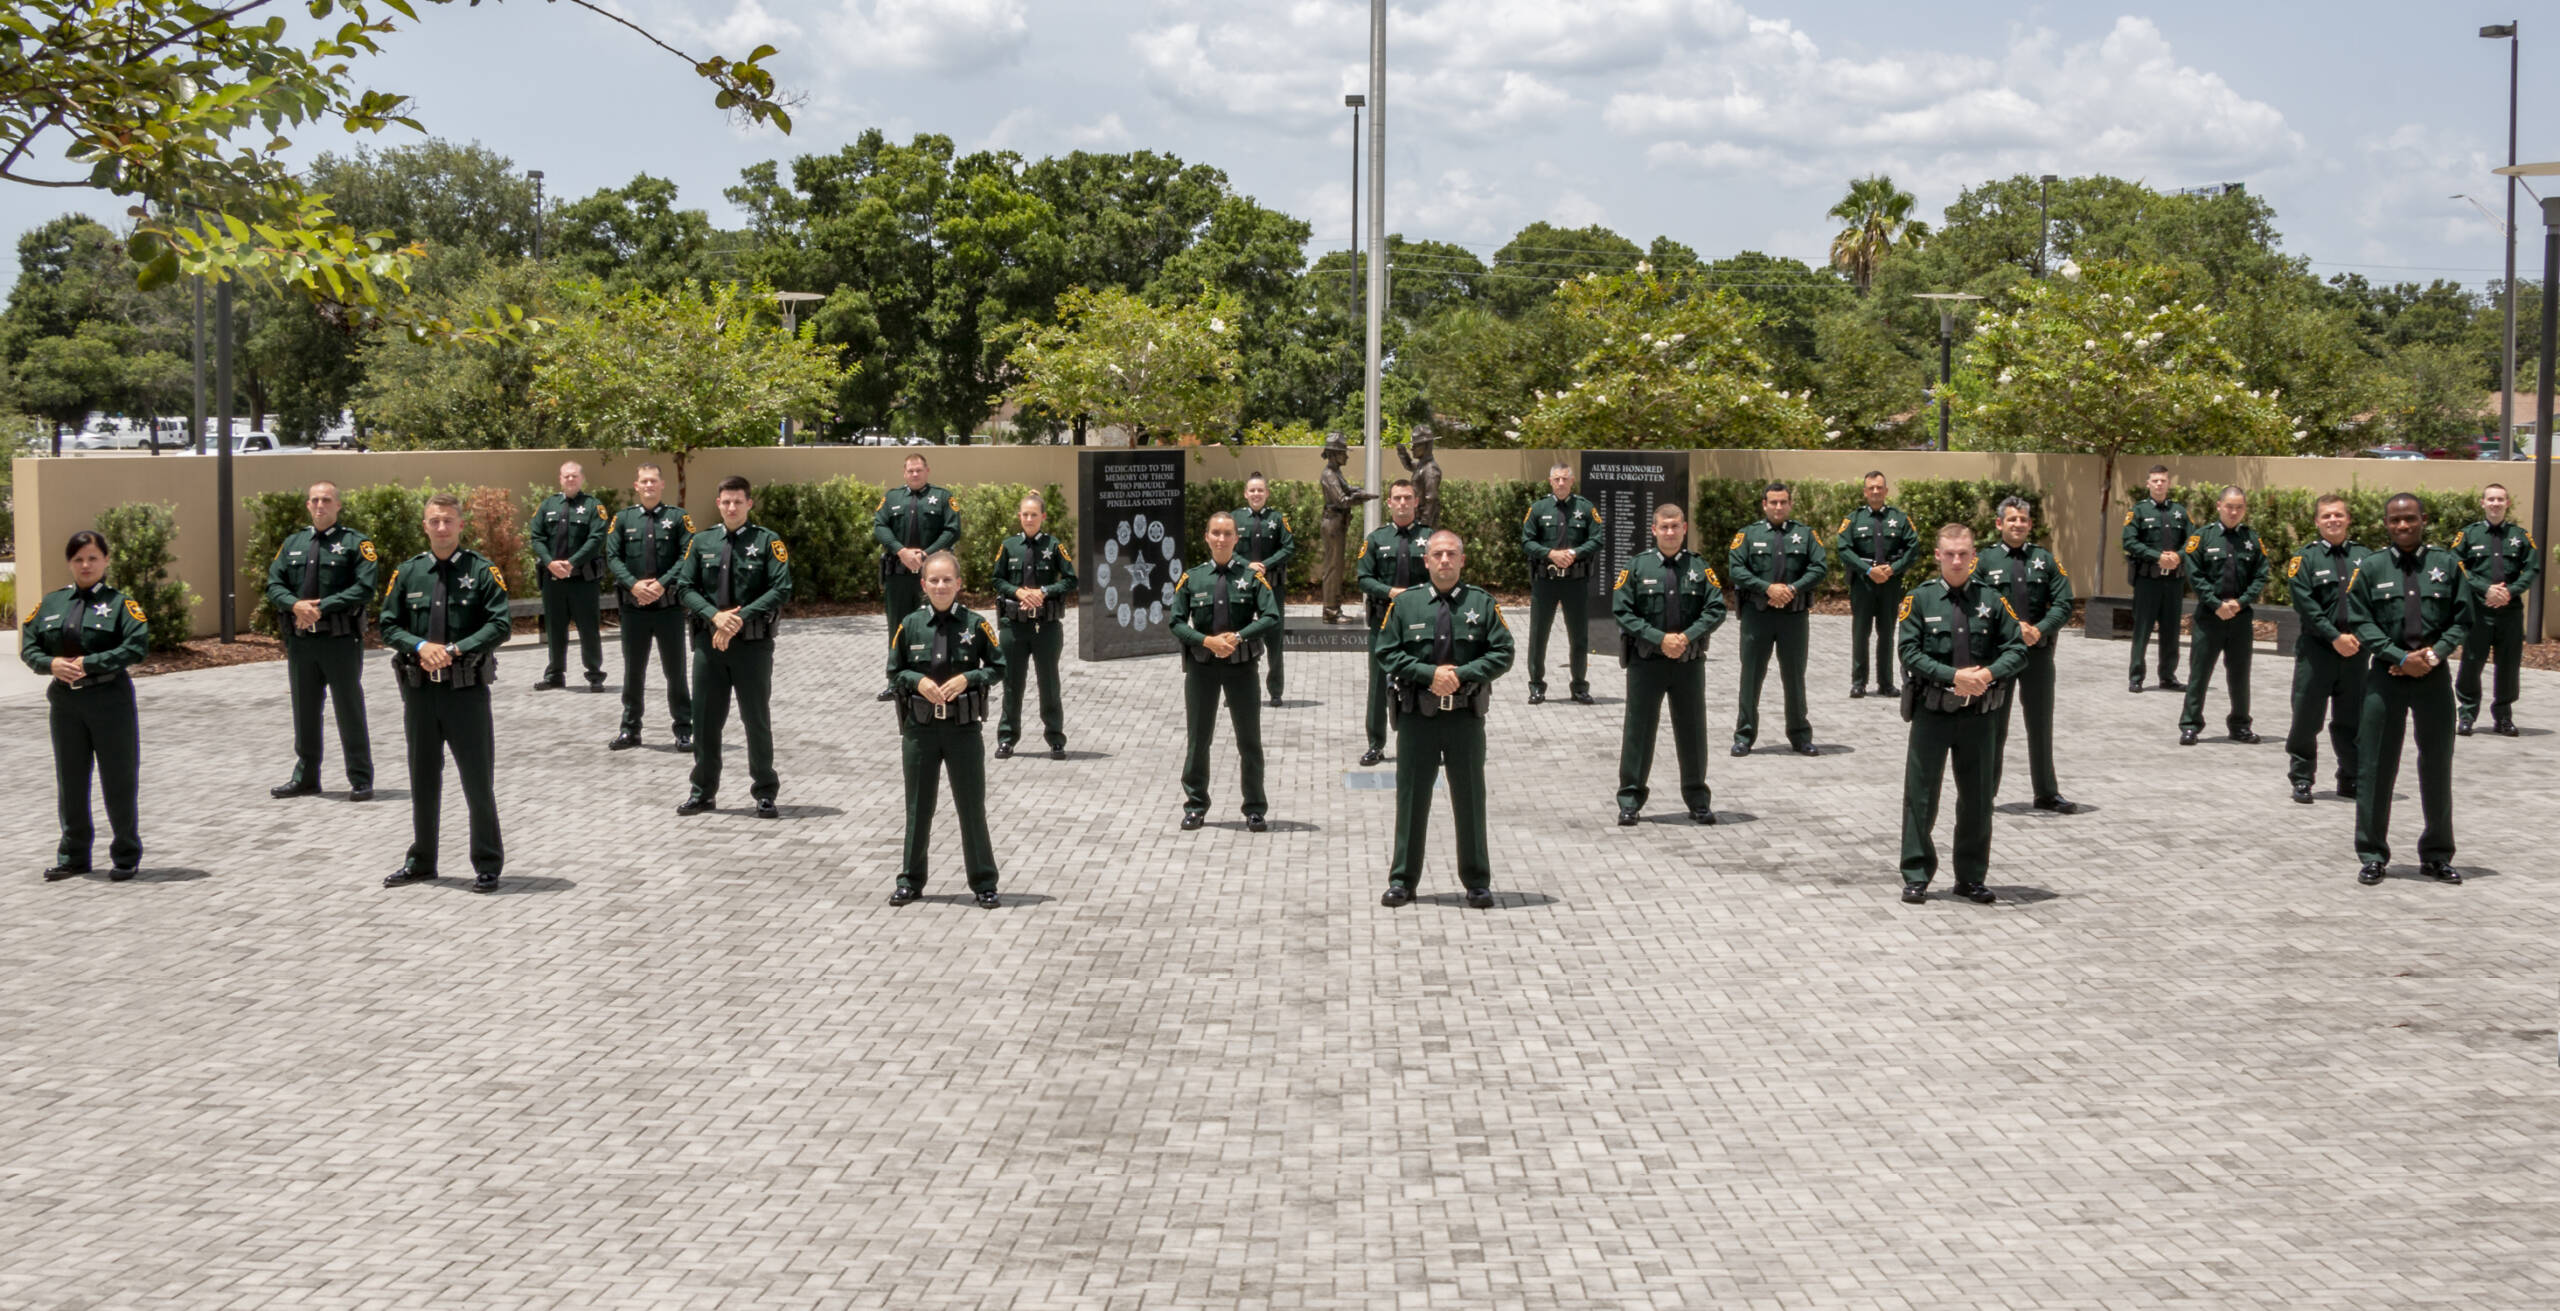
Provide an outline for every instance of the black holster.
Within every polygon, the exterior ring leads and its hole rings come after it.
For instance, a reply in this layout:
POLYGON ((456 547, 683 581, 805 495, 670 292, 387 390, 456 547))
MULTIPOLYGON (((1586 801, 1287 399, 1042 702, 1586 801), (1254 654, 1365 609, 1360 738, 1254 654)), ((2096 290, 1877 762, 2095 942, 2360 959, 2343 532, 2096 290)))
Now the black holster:
MULTIPOLYGON (((313 629, 306 632, 296 629, 295 636, 339 638, 363 636, 364 630, 364 611, 360 608, 352 611, 324 612, 313 629)), ((290 625, 290 611, 285 619, 290 625)))
POLYGON ((1560 569, 1550 564, 1537 565, 1538 576, 1550 580, 1585 579, 1590 576, 1592 561, 1590 555, 1580 555, 1573 564, 1560 569))
POLYGON ((1063 597, 1049 596, 1035 613, 1026 611, 1019 602, 1008 595, 1000 595, 997 599, 998 616, 1009 623, 1028 628, 1038 629, 1057 622, 1063 597))

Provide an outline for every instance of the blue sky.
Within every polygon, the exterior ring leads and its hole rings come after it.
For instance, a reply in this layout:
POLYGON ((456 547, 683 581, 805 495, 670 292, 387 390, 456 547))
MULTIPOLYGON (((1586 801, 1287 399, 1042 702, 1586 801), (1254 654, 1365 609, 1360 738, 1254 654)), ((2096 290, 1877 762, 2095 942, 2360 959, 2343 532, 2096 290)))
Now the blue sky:
MULTIPOLYGON (((2437 3, 2156 3, 2121 7, 1737 0, 1407 0, 1391 11, 1388 109, 1389 229, 1491 249, 1527 221, 1602 222, 1639 241, 1666 233, 1713 257, 1749 247, 1818 261, 1831 227, 1821 216, 1851 176, 1883 170, 1916 194, 1930 218, 1967 183, 2014 172, 2113 173, 2168 187, 2241 180, 2275 205, 2288 250, 2380 280, 2496 277, 2501 230, 2453 193, 2502 207, 2506 48, 2473 33, 2518 14, 2437 3)), ((719 193, 748 162, 831 150, 870 126, 1025 152, 1152 147, 1225 169, 1239 190, 1312 221, 1320 249, 1348 238, 1350 125, 1341 94, 1364 89, 1368 6, 1360 0, 620 0, 622 10, 695 54, 777 44, 780 79, 809 94, 792 137, 729 125, 686 66, 612 24, 564 5, 513 2, 434 8, 363 69, 369 84, 411 94, 432 133, 481 143, 547 175, 550 195, 575 198, 645 171, 669 178, 724 226, 737 220, 719 193)), ((2523 158, 2560 158, 2551 71, 2560 67, 2560 25, 2525 18, 2523 158)), ((96 195, 0 186, 0 231, 15 235, 70 207, 112 218, 122 208, 96 195)), ((2520 276, 2539 276, 2539 233, 2527 198, 2520 276)), ((347 137, 313 132, 304 149, 345 149, 347 137)))

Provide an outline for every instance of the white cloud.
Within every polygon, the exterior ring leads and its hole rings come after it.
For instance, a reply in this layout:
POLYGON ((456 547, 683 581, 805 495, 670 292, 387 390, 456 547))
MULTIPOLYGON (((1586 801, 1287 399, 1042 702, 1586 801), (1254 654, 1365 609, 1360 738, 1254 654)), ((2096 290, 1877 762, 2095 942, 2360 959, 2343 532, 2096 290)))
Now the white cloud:
POLYGON ((1507 235, 1518 225, 1510 218, 1517 208, 1514 198, 1496 183, 1479 179, 1466 168, 1448 169, 1421 185, 1389 186, 1386 230, 1413 238, 1490 238, 1507 235))
MULTIPOLYGON (((2390 131, 2356 143, 2368 183, 2353 192, 2352 218, 2357 235, 2356 258, 2392 263, 2395 252, 2417 246, 2448 247, 2479 252, 2465 267, 2492 268, 2502 261, 2505 182, 2490 171, 2504 160, 2493 158, 2480 134, 2406 123, 2390 131), (2454 195, 2469 194, 2498 217, 2493 220, 2454 195)), ((2378 269, 2369 274, 2377 281, 2423 280, 2436 275, 2474 283, 2497 274, 2378 269)), ((2535 217, 2530 198, 2519 193, 2519 228, 2530 238, 2535 217)), ((2519 278, 2531 276, 2530 242, 2520 256, 2519 278)))
POLYGON ((1545 216, 1548 221, 1565 228, 1578 228, 1604 224, 1606 220, 1605 212, 1599 204, 1578 191, 1566 190, 1553 198, 1549 203, 1545 216))
POLYGON ((1107 150, 1124 149, 1134 144, 1134 136, 1118 112, 1108 112, 1091 123, 1062 122, 1054 109, 1042 106, 1024 106, 1008 112, 991 127, 983 144, 990 149, 1009 149, 1033 156, 1061 149, 1107 150))
POLYGON ((774 12, 761 0, 732 0, 728 13, 710 24, 680 13, 668 23, 669 30, 700 38, 703 45, 723 53, 742 54, 760 44, 774 44, 786 52, 814 58, 823 74, 849 70, 965 74, 1015 63, 1029 37, 1027 0, 837 0, 827 5, 785 5, 803 11, 799 21, 774 12), (817 45, 809 51, 795 48, 814 35, 817 45))

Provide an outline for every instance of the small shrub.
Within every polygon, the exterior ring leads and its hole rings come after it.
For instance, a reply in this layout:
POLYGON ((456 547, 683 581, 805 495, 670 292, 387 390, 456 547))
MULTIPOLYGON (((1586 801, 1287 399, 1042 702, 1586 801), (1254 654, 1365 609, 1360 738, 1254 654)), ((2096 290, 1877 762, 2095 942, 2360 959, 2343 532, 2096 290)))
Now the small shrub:
POLYGON ((174 506, 164 503, 127 503, 100 513, 95 526, 106 537, 113 551, 106 581, 144 609, 149 627, 152 651, 174 650, 191 635, 191 613, 197 597, 189 586, 170 577, 177 528, 174 506))

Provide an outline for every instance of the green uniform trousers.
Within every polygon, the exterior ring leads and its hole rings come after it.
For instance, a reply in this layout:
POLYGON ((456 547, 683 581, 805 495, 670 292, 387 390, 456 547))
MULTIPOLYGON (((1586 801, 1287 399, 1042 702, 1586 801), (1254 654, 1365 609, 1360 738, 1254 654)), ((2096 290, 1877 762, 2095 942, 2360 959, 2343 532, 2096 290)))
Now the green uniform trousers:
POLYGON ((1592 582, 1586 577, 1551 578, 1542 564, 1532 566, 1531 630, 1528 653, 1528 679, 1530 691, 1543 693, 1547 686, 1544 675, 1549 636, 1560 607, 1566 627, 1570 694, 1588 693, 1589 591, 1592 582))
POLYGON ((2450 862, 2454 856, 2452 763, 2455 746, 2455 699, 2451 669, 2442 665, 2420 678, 2398 677, 2368 661, 2358 733, 2359 758, 2355 846, 2361 862, 2387 862, 2391 856, 2388 835, 2394 786, 2411 718, 2415 719, 2420 799, 2424 820, 2417 851, 2421 860, 2450 862))
POLYGON ((1400 716, 1397 733, 1396 801, 1397 817, 1389 884, 1415 888, 1426 857, 1427 827, 1434 788, 1445 764, 1453 808, 1459 878, 1468 891, 1489 890, 1491 879, 1486 809, 1486 742, 1483 716, 1460 712, 1429 717, 1417 714, 1400 716))
POLYGON ((139 744, 138 715, 130 676, 121 676, 95 686, 74 689, 57 679, 48 682, 48 718, 56 769, 59 836, 55 863, 68 868, 90 868, 95 833, 91 804, 92 767, 101 786, 112 835, 110 855, 113 865, 129 868, 139 863, 143 850, 138 829, 139 744))
POLYGON ((1185 654, 1185 697, 1187 740, 1181 782, 1185 814, 1205 814, 1209 807, 1210 754, 1219 702, 1224 697, 1239 751, 1244 815, 1265 816, 1269 810, 1264 784, 1264 756, 1260 728, 1255 665, 1194 661, 1185 654))
POLYGON ((439 873, 440 812, 445 758, 448 748, 464 793, 469 819, 469 855, 475 874, 501 874, 505 858, 494 787, 495 747, 489 686, 457 688, 432 683, 416 687, 401 684, 414 835, 407 854, 407 868, 419 874, 439 873))
POLYGON ((1998 725, 1992 770, 1992 789, 1995 800, 2005 769, 2005 751, 2013 714, 2024 713, 2034 800, 2060 796, 2054 763, 2052 724, 2057 682, 2053 633, 2047 632, 2041 642, 2028 648, 2028 663, 2017 680, 2010 697, 1997 714, 1998 725))
POLYGON ((733 639, 727 651, 714 649, 707 629, 694 635, 693 677, 695 692, 693 707, 694 767, 690 776, 693 795, 716 800, 722 775, 722 739, 734 691, 747 751, 752 797, 760 802, 778 797, 778 777, 774 769, 770 707, 773 651, 771 639, 733 639))
POLYGON ((322 704, 325 699, 333 710, 348 783, 353 790, 373 787, 374 771, 362 684, 363 640, 360 636, 328 637, 288 633, 285 640, 296 764, 291 783, 297 786, 319 786, 323 759, 322 704))
POLYGON ((2493 657, 2496 667, 2490 717, 2493 724, 2510 723, 2519 690, 2525 607, 2521 594, 2501 608, 2479 607, 2476 620, 2469 626, 2456 681, 2458 711, 2463 719, 2477 719, 2482 698, 2482 664, 2493 657))
POLYGON ((1285 601, 1282 622, 1263 637, 1263 662, 1267 667, 1265 680, 1268 696, 1275 702, 1282 698, 1284 687, 1283 664, 1283 651, 1286 622, 1285 601))
POLYGON ((568 639, 573 625, 577 631, 582 666, 588 682, 599 685, 605 680, 600 629, 600 595, 595 581, 576 578, 554 579, 542 569, 540 581, 547 659, 544 676, 547 680, 565 677, 568 639))
POLYGON ((925 604, 921 583, 920 574, 895 573, 884 575, 882 582, 884 594, 888 644, 894 649, 897 626, 903 619, 925 604))
POLYGON ((1992 836, 1999 736, 1999 716, 1975 712, 1947 713, 1917 708, 1911 722, 1903 787, 1902 876, 1906 884, 1926 887, 1937 872, 1939 861, 1932 834, 1950 756, 1958 795, 1952 842, 1955 886, 1960 892, 1980 888, 1987 877, 1992 836))
POLYGON ((902 726, 902 764, 907 797, 904 845, 899 883, 921 891, 928 881, 931 830, 941 778, 947 772, 962 834, 965 873, 972 892, 994 891, 998 884, 998 873, 985 811, 985 746, 980 724, 923 726, 909 721, 902 726))
POLYGON ((635 736, 641 731, 646 707, 646 674, 654 648, 666 686, 670 730, 681 737, 692 734, 692 701, 688 683, 685 652, 687 617, 679 605, 650 610, 626 604, 619 611, 623 672, 620 730, 635 736))
POLYGON ((1063 730, 1063 711, 1058 668, 1063 646, 1063 622, 1054 622, 1033 626, 1004 621, 1002 644, 1006 655, 1001 708, 996 740, 999 746, 1011 746, 1019 740, 1025 681, 1037 672, 1039 715, 1047 744, 1053 750, 1064 749, 1066 739, 1063 730))
POLYGON ((1705 672, 1704 661, 1638 658, 1629 663, 1626 676, 1627 700, 1622 734, 1618 804, 1623 809, 1642 809, 1649 797, 1648 781, 1658 737, 1658 725, 1664 699, 1669 699, 1682 802, 1690 812, 1710 809, 1712 796, 1707 780, 1705 672))
POLYGON ((2156 630, 2159 653, 2160 679, 2169 681, 2177 677, 2179 622, 2187 594, 2181 577, 2136 577, 2132 580, 2133 622, 2129 679, 2146 679, 2146 650, 2156 630))
POLYGON ((1773 650, 1778 660, 1784 700, 1787 739, 1792 746, 1810 746, 1813 741, 1806 704, 1804 680, 1807 654, 1808 617, 1805 611, 1760 610, 1746 603, 1740 615, 1740 672, 1739 699, 1733 738, 1736 745, 1748 748, 1756 741, 1760 691, 1773 650))
POLYGON ((1365 725, 1367 746, 1370 751, 1383 752, 1386 745, 1388 722, 1387 706, 1388 684, 1383 668, 1373 655, 1367 658, 1368 678, 1365 725))
POLYGON ((2192 645, 2189 674, 2179 728, 2201 732, 2204 726, 2204 702, 2212 681, 2218 656, 2228 679, 2226 728, 2235 735, 2251 729, 2249 676, 2254 652, 2253 611, 2245 605, 2229 620, 2216 618, 2208 611, 2192 618, 2192 645))
POLYGON ((1869 683, 1870 654, 1872 650, 1876 685, 1880 689, 1893 688, 1899 664, 1897 612, 1903 593, 1898 579, 1879 584, 1868 580, 1863 571, 1855 571, 1848 581, 1851 604, 1852 633, 1851 646, 1853 686, 1864 687, 1869 683))
POLYGON ((2306 785, 2315 782, 2319 733, 2326 718, 2340 791, 2348 791, 2360 767, 2358 741, 2366 667, 2372 662, 2369 656, 2342 657, 2327 643, 2309 635, 2297 649, 2289 728, 2286 741, 2289 782, 2306 785))

